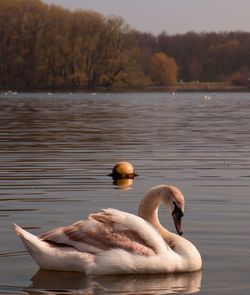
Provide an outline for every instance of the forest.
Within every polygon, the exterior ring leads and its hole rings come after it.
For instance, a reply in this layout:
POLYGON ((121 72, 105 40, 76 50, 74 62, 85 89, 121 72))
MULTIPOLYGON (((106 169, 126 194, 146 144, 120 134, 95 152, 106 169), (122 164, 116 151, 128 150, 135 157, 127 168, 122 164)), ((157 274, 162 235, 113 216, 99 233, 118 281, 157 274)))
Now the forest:
POLYGON ((49 89, 58 90, 89 90, 101 88, 126 88, 171 85, 181 82, 225 82, 235 85, 249 87, 250 77, 250 32, 204 32, 200 33, 190 32, 183 34, 169 35, 164 31, 157 36, 150 33, 137 31, 129 26, 121 17, 108 17, 92 11, 82 10, 71 11, 60 6, 46 4, 39 0, 0 0, 0 90, 35 90, 49 89))

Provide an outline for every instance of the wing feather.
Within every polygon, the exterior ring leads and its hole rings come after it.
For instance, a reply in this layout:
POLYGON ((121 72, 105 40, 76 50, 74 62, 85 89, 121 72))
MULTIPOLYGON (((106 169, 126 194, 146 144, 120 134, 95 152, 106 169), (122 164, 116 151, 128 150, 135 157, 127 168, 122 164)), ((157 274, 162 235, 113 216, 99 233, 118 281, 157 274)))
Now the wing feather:
MULTIPOLYGON (((89 215, 88 220, 79 221, 66 227, 57 228, 39 236, 40 239, 53 242, 72 246, 81 251, 91 253, 98 253, 112 249, 118 248, 136 254, 146 256, 155 256, 157 251, 152 245, 143 232, 143 229, 140 229, 140 223, 150 228, 151 232, 153 230, 149 224, 137 216, 114 209, 106 209, 102 212, 89 215), (135 222, 139 223, 137 227, 135 226, 135 222), (128 216, 132 219, 133 220, 129 220, 128 216)), ((156 231, 154 230, 155 234, 157 235, 156 231)))

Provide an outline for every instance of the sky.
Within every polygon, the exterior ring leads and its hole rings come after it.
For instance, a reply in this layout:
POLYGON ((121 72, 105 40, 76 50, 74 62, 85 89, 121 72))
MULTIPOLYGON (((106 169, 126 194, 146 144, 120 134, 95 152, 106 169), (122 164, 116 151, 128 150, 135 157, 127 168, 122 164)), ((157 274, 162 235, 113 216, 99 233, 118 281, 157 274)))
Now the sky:
POLYGON ((245 31, 250 32, 250 0, 43 0, 43 2, 50 4, 58 4, 66 8, 73 9, 93 10, 101 13, 106 16, 121 16, 125 22, 133 28, 143 32, 150 32, 157 35, 163 31, 169 34, 181 34, 189 31, 202 32, 241 31, 245 31))

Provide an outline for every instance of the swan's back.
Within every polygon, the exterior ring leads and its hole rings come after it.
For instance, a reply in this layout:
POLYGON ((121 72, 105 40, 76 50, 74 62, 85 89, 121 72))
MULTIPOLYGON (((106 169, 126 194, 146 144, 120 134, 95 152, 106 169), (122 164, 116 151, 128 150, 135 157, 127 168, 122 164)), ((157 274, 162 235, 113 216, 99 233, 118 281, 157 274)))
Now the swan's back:
POLYGON ((113 209, 107 209, 102 212, 90 215, 88 220, 75 223, 67 227, 57 228, 37 237, 16 226, 15 230, 24 243, 33 258, 42 269, 76 271, 81 271, 87 274, 112 274, 135 273, 155 273, 171 271, 173 269, 166 269, 166 264, 162 259, 171 250, 153 226, 141 218, 132 214, 113 209))

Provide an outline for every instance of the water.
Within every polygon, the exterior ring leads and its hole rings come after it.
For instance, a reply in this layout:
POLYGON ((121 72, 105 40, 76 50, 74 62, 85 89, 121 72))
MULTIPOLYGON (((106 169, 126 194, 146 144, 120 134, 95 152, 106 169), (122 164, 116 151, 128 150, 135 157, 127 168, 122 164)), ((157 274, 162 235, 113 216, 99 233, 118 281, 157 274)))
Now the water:
MULTIPOLYGON (((87 94, 66 94, 24 93, 15 95, 0 94, 0 294, 164 294, 197 292, 201 294, 243 294, 250 290, 249 274, 250 266, 249 236, 250 176, 250 93, 216 93, 207 98, 205 93, 178 93, 174 95, 163 93, 87 94), (12 229, 13 221, 36 234, 86 218, 89 213, 98 211, 103 208, 113 207, 136 214, 139 201, 147 189, 161 183, 176 184, 186 195, 186 207, 184 221, 185 237, 193 242, 200 251, 203 259, 203 271, 193 274, 165 275, 87 277, 81 274, 39 271, 12 229), (118 160, 128 160, 134 165, 139 175, 130 187, 115 186, 108 175, 118 160)), ((174 231, 171 219, 162 208, 160 215, 161 222, 174 231)))

